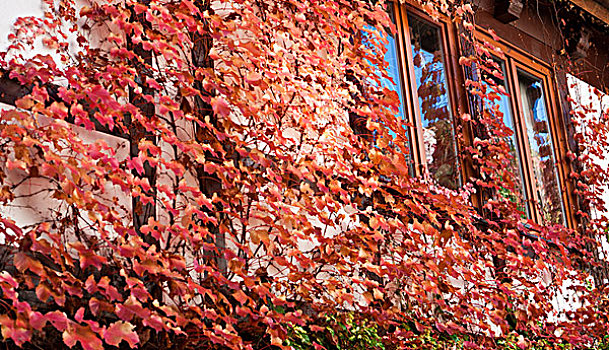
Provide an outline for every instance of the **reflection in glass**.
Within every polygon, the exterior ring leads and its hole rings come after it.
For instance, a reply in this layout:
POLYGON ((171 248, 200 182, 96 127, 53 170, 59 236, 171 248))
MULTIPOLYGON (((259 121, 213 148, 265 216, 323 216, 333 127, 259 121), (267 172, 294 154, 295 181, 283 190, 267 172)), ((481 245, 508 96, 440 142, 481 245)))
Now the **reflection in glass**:
MULTIPOLYGON (((387 76, 382 75, 380 66, 377 75, 380 79, 381 88, 385 88, 397 94, 399 101, 399 108, 395 117, 402 121, 402 127, 407 130, 404 111, 404 100, 401 77, 398 51, 396 39, 389 29, 384 30, 387 35, 385 39, 388 41, 384 43, 385 51, 384 60, 387 65, 387 76)), ((395 17, 392 6, 389 6, 389 14, 392 21, 395 25, 395 17)), ((410 141, 407 131, 406 134, 406 149, 410 150, 410 141)), ((389 134, 395 139, 396 134, 393 130, 389 130, 389 134)), ((410 165, 410 153, 405 155, 410 165)), ((367 34, 364 30, 363 34, 367 37, 367 34)))
POLYGON ((519 90, 526 126, 532 161, 532 165, 542 218, 547 223, 563 223, 563 211, 560 191, 553 151, 553 147, 544 94, 542 81, 523 72, 518 70, 519 90))
POLYGON ((505 83, 505 81, 502 77, 506 76, 505 62, 494 58, 494 60, 500 70, 501 77, 496 76, 485 71, 482 72, 482 80, 487 86, 487 92, 492 92, 491 85, 505 88, 506 94, 497 93, 497 99, 493 100, 487 108, 496 116, 502 118, 504 124, 513 132, 510 136, 506 138, 511 156, 509 170, 515 177, 514 189, 519 192, 513 194, 506 189, 502 189, 501 195, 518 204, 518 208, 530 217, 526 204, 526 192, 524 188, 522 164, 521 160, 512 110, 510 105, 509 90, 505 83))
POLYGON ((438 183, 448 188, 455 189, 460 185, 460 180, 454 131, 449 103, 448 88, 446 78, 442 39, 438 27, 409 13, 408 18, 418 98, 421 115, 421 119, 423 130, 423 138, 429 172, 438 183))
MULTIPOLYGON (((392 91, 397 93, 400 103, 399 110, 397 117, 403 120, 404 118, 404 108, 402 86, 401 82, 399 62, 395 37, 391 34, 390 30, 386 30, 387 34, 387 42, 385 46, 386 51, 384 59, 388 66, 388 75, 390 79, 384 78, 381 81, 382 86, 392 91)), ((390 16, 394 24, 395 22, 393 11, 390 11, 390 16)), ((389 8, 392 9, 391 5, 389 8)))
MULTIPOLYGON (((399 98, 399 110, 396 117, 405 122, 404 108, 404 104, 402 86, 396 40, 394 36, 392 35, 390 30, 386 30, 387 34, 387 43, 385 46, 386 51, 384 59, 388 66, 388 75, 390 79, 383 78, 381 81, 382 86, 394 92, 396 92, 399 98)), ((392 6, 389 6, 390 10, 390 17, 395 25, 395 19, 392 6)), ((395 132, 390 130, 390 135, 394 137, 396 136, 395 132)), ((409 164, 411 164, 410 159, 410 154, 406 155, 409 164)), ((406 148, 410 150, 410 140, 407 140, 408 146, 406 148)), ((402 124, 405 131, 407 128, 406 124, 402 124)), ((406 131, 406 135, 408 138, 408 134, 406 131)))

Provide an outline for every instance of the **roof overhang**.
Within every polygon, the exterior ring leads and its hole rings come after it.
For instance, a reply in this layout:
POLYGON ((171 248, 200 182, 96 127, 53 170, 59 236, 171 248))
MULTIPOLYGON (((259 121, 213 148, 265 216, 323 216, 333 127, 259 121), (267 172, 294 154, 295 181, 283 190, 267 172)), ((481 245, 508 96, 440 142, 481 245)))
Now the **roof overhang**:
POLYGON ((574 4, 606 24, 609 25, 609 0, 569 0, 574 4))

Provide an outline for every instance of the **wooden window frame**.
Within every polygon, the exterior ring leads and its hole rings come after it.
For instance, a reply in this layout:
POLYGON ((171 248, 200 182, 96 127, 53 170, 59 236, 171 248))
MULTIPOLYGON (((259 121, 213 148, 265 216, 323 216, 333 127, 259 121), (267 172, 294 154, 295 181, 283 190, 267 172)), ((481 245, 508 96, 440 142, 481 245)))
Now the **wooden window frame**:
POLYGON ((457 128, 461 127, 460 119, 456 117, 463 111, 466 102, 465 95, 461 93, 459 87, 463 85, 463 80, 458 71, 458 54, 455 25, 448 18, 442 17, 435 19, 430 16, 419 8, 413 3, 408 2, 403 5, 396 1, 389 4, 393 7, 397 34, 395 38, 401 79, 400 83, 404 96, 404 120, 408 126, 408 136, 410 143, 411 158, 413 163, 414 176, 424 178, 429 176, 426 157, 421 114, 418 98, 412 48, 407 16, 409 13, 437 27, 439 31, 442 43, 444 69, 450 114, 455 140, 457 167, 461 185, 471 174, 464 168, 463 150, 458 138, 457 128))
MULTIPOLYGON (((455 134, 463 137, 462 142, 456 139, 457 161, 458 172, 462 181, 476 174, 463 153, 463 145, 471 144, 472 135, 458 116, 469 109, 463 74, 458 63, 459 53, 459 34, 455 24, 448 17, 441 15, 437 18, 433 18, 423 11, 417 3, 407 0, 403 5, 396 1, 389 3, 392 7, 397 31, 395 38, 400 76, 399 84, 404 96, 404 121, 408 126, 407 130, 414 176, 421 177, 429 176, 423 135, 422 118, 419 104, 410 35, 407 16, 409 13, 438 27, 442 43, 444 71, 452 124, 455 134)), ((567 161, 567 136, 555 81, 556 77, 551 65, 518 48, 502 39, 494 40, 486 30, 478 26, 475 35, 476 39, 484 40, 503 50, 506 72, 505 83, 510 93, 509 101, 514 121, 514 129, 523 176, 522 184, 526 194, 526 205, 532 221, 543 224, 539 206, 540 200, 535 180, 531 153, 518 85, 518 71, 522 72, 540 80, 542 85, 554 160, 565 226, 572 228, 576 227, 573 191, 573 185, 568 179, 570 168, 567 161)))
POLYGON ((522 109, 522 105, 517 78, 519 71, 538 79, 542 82, 545 102, 556 172, 564 218, 563 223, 566 227, 575 228, 576 224, 574 208, 575 202, 573 195, 573 184, 567 179, 570 171, 567 159, 567 135, 560 107, 555 81, 555 74, 551 65, 521 50, 502 39, 494 40, 485 29, 477 26, 476 39, 485 41, 501 49, 505 57, 501 59, 505 64, 506 75, 504 80, 509 92, 510 106, 514 121, 514 130, 519 147, 519 155, 523 173, 523 186, 526 192, 526 204, 530 214, 530 219, 539 224, 544 224, 539 208, 539 200, 537 186, 534 179, 533 166, 529 141, 527 135, 527 128, 522 109))

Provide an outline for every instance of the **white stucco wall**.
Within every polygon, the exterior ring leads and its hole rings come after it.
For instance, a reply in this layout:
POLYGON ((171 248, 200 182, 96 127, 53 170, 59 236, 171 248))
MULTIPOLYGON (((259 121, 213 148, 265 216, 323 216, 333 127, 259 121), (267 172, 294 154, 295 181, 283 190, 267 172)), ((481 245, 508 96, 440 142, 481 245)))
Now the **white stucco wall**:
MULTIPOLYGON (((609 111, 609 95, 602 93, 592 86, 577 77, 567 74, 567 78, 569 94, 573 101, 571 104, 573 110, 577 112, 586 110, 583 119, 576 115, 575 119, 579 122, 578 131, 586 135, 592 131, 587 126, 587 122, 593 120, 597 121, 600 120, 602 113, 609 111)), ((606 170, 609 166, 609 149, 601 157, 590 155, 594 163, 599 165, 606 170)), ((603 198, 606 203, 604 211, 595 211, 592 215, 605 215, 609 214, 609 188, 603 187, 603 198)))
MULTIPOLYGON (((570 96, 572 100, 571 105, 574 111, 578 112, 582 111, 586 112, 584 116, 575 115, 575 119, 579 122, 578 131, 588 137, 588 141, 592 140, 591 135, 593 132, 587 125, 589 121, 601 121, 603 113, 609 112, 609 95, 601 92, 594 87, 582 80, 574 76, 567 74, 567 79, 570 96)), ((601 199, 605 202, 604 207, 591 213, 593 219, 609 216, 609 186, 605 185, 598 189, 601 193, 601 199)), ((606 146, 601 156, 590 154, 591 159, 594 163, 599 165, 606 171, 609 167, 609 149, 606 146)), ((597 238, 601 241, 602 246, 601 257, 607 259, 609 256, 609 244, 605 236, 597 238)))
POLYGON ((32 16, 41 17, 43 14, 41 0, 0 0, 0 7, 2 11, 2 16, 0 16, 0 50, 4 52, 9 44, 8 35, 12 32, 13 24, 17 18, 25 16, 32 16))
MULTIPOLYGON (((25 195, 23 198, 18 198, 7 206, 0 207, 0 214, 13 220, 19 226, 23 228, 51 219, 53 215, 58 215, 53 210, 61 210, 60 202, 51 198, 51 192, 42 192, 33 196, 29 194, 38 192, 42 189, 49 187, 49 182, 41 178, 35 178, 24 182, 15 191, 16 195, 25 195)), ((0 0, 0 8, 2 12, 0 19, 0 52, 5 52, 9 46, 9 35, 14 32, 14 23, 21 17, 43 17, 43 0, 0 0)), ((127 140, 115 136, 92 130, 88 130, 74 125, 72 130, 87 144, 91 144, 101 141, 115 150, 119 161, 125 159, 129 153, 129 145, 127 140)), ((131 198, 116 186, 107 185, 106 194, 108 198, 117 197, 121 207, 124 207, 126 213, 131 213, 131 198)), ((37 43, 34 50, 28 50, 22 53, 25 58, 32 57, 37 54, 50 54, 54 57, 51 51, 45 48, 41 43, 37 43)), ((0 113, 2 113, 2 123, 10 123, 10 117, 6 117, 6 113, 15 107, 0 103, 0 113)), ((8 180, 13 183, 18 183, 24 174, 16 170, 7 172, 8 180)), ((9 56, 13 58, 14 52, 9 52, 9 56)), ((42 120, 38 120, 42 125, 46 122, 42 120)), ((62 151, 66 156, 70 152, 62 151)), ((5 164, 0 164, 3 169, 5 164)), ((0 237, 0 242, 4 240, 0 237)))

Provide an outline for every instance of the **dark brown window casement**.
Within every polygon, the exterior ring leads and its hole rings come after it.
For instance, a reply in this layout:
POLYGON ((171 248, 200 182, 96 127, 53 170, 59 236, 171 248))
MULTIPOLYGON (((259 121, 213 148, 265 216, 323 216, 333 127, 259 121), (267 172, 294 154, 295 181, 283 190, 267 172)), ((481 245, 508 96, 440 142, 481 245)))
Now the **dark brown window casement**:
POLYGON ((455 133, 453 83, 453 72, 450 67, 448 38, 450 22, 435 21, 413 7, 394 3, 390 5, 389 11, 397 28, 397 35, 389 36, 385 58, 389 67, 389 76, 393 81, 384 83, 399 95, 401 105, 397 118, 403 119, 411 152, 409 156, 414 174, 420 176, 428 176, 441 185, 455 190, 463 183, 455 133))
POLYGON ((566 179, 567 172, 565 159, 566 153, 565 134, 557 101, 557 95, 554 89, 552 72, 549 66, 505 43, 496 42, 481 33, 479 38, 488 41, 502 49, 505 55, 504 59, 493 57, 504 78, 481 75, 484 81, 494 80, 495 84, 504 88, 507 94, 500 97, 495 108, 502 116, 504 123, 514 132, 508 141, 513 158, 512 171, 520 181, 515 185, 518 193, 508 194, 513 200, 518 202, 527 217, 541 224, 563 224, 573 227, 568 185, 566 179))
MULTIPOLYGON (((462 183, 463 174, 459 146, 456 141, 456 112, 465 110, 465 91, 455 68, 458 55, 456 30, 450 20, 433 20, 414 6, 394 3, 388 7, 398 33, 389 37, 385 59, 388 63, 390 80, 382 83, 399 94, 400 108, 396 118, 402 119, 407 132, 413 173, 417 176, 428 176, 440 185, 453 189, 458 188, 462 183)), ((508 141, 513 158, 510 170, 517 176, 516 193, 501 193, 517 202, 526 217, 542 224, 561 224, 574 227, 572 201, 567 181, 566 146, 564 127, 562 123, 550 66, 504 42, 495 42, 482 32, 479 37, 501 48, 505 54, 505 59, 494 58, 504 78, 487 76, 482 79, 493 79, 495 84, 504 88, 507 93, 496 102, 495 111, 501 113, 504 122, 513 132, 508 141)))

